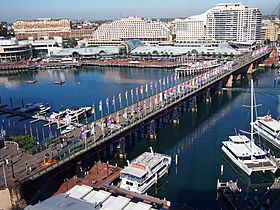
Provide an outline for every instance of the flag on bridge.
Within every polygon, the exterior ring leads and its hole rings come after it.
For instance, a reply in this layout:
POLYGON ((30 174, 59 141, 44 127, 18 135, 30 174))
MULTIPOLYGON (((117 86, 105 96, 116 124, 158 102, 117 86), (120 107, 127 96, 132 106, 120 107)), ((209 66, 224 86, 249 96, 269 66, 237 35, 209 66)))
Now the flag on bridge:
POLYGON ((102 104, 102 100, 100 100, 99 105, 99 111, 102 111, 102 107, 103 109, 102 104))

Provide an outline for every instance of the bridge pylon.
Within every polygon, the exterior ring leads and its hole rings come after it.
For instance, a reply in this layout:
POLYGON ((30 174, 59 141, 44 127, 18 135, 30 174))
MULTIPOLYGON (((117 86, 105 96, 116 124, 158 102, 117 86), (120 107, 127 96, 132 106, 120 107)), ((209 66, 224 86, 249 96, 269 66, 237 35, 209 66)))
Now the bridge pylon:
POLYGON ((218 95, 221 95, 219 96, 223 95, 223 88, 222 90, 223 86, 222 82, 219 82, 217 94, 218 92, 218 95))
POLYGON ((178 125, 180 122, 179 116, 178 107, 175 107, 172 114, 172 122, 174 125, 178 125))
POLYGON ((207 89, 205 93, 205 99, 206 103, 211 103, 212 101, 210 89, 207 89))
POLYGON ((197 99, 195 95, 192 99, 191 97, 190 104, 189 111, 193 112, 197 112, 198 111, 197 106, 197 99))
POLYGON ((231 88, 233 85, 234 76, 233 75, 229 75, 231 76, 228 78, 227 84, 226 82, 226 87, 227 87, 231 88))
POLYGON ((157 138, 156 128, 156 124, 155 120, 153 120, 149 123, 148 128, 148 137, 152 140, 156 140, 157 138))

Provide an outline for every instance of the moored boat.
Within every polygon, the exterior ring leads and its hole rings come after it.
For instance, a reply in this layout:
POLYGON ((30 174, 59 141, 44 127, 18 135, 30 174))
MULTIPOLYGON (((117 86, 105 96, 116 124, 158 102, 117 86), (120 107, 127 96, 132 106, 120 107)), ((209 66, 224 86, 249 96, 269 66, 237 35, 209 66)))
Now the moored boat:
POLYGON ((130 162, 126 168, 122 169, 120 179, 121 179, 120 188, 128 190, 139 193, 144 193, 161 178, 164 174, 168 173, 168 170, 171 164, 171 157, 167 155, 156 153, 153 152, 152 147, 150 152, 145 152, 130 162))
POLYGON ((254 112, 253 107, 255 107, 254 103, 253 80, 251 80, 251 126, 250 139, 244 135, 240 135, 230 136, 228 141, 223 141, 222 151, 226 154, 231 161, 249 176, 254 172, 266 172, 266 171, 274 173, 278 170, 277 163, 274 158, 266 154, 260 147, 255 144, 253 137, 253 120, 254 112))
POLYGON ((265 115, 267 116, 258 117, 254 123, 254 130, 265 140, 276 147, 278 149, 280 149, 280 122, 272 118, 271 115, 265 115))

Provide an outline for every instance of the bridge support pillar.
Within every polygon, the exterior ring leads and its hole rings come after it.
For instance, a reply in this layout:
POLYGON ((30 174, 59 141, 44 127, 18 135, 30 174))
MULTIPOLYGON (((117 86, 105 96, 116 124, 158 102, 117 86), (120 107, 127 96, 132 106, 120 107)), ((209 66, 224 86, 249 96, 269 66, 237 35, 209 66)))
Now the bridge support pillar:
POLYGON ((195 95, 191 100, 190 102, 190 106, 189 110, 193 112, 197 112, 198 108, 197 110, 197 99, 195 95))
POLYGON ((25 200, 23 199, 22 192, 22 188, 20 182, 16 179, 12 179, 8 184, 9 187, 8 187, 10 195, 11 202, 12 206, 12 209, 23 209, 27 206, 25 200))
POLYGON ((79 178, 81 178, 83 174, 82 168, 82 164, 81 161, 78 161, 76 164, 76 176, 79 178))
POLYGON ((156 129, 156 124, 155 120, 153 120, 149 123, 148 128, 148 137, 152 140, 156 140, 157 136, 156 129))
POLYGON ((238 76, 237 74, 236 80, 239 81, 243 78, 242 77, 240 73, 238 76))
POLYGON ((205 91, 205 99, 206 103, 211 103, 212 100, 211 97, 210 89, 207 89, 206 93, 205 91))
POLYGON ((119 146, 119 158, 122 159, 126 159, 125 144, 125 139, 122 139, 120 142, 118 148, 119 146))
POLYGON ((172 122, 174 125, 178 125, 180 121, 179 118, 178 107, 175 107, 173 112, 172 115, 172 122))
POLYGON ((219 82, 218 91, 217 90, 218 95, 223 95, 223 88, 222 90, 223 87, 222 82, 219 82))
POLYGON ((157 139, 156 126, 156 122, 157 121, 153 120, 149 123, 148 128, 148 137, 152 140, 153 140, 157 139))
POLYGON ((253 74, 256 70, 256 68, 254 68, 254 64, 253 63, 251 64, 250 65, 247 71, 247 74, 253 74))
POLYGON ((232 87, 233 85, 233 81, 234 77, 232 74, 228 79, 226 86, 227 87, 232 87))

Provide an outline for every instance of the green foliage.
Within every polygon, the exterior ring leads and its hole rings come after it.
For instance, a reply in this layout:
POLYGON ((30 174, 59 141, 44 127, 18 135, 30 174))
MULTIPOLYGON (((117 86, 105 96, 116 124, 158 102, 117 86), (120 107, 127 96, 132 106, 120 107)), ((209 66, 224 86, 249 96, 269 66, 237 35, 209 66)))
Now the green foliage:
POLYGON ((62 46, 65 48, 73 48, 74 47, 78 44, 75 38, 69 38, 68 40, 64 41, 63 40, 62 46))
POLYGON ((19 144, 19 148, 20 147, 26 150, 30 150, 32 148, 36 145, 36 139, 35 137, 27 136, 14 136, 10 138, 12 139, 11 140, 19 144))
POLYGON ((264 44, 270 44, 271 42, 271 40, 270 39, 266 39, 265 41, 264 39, 264 44))

